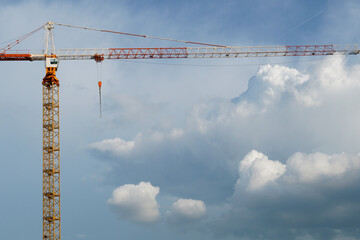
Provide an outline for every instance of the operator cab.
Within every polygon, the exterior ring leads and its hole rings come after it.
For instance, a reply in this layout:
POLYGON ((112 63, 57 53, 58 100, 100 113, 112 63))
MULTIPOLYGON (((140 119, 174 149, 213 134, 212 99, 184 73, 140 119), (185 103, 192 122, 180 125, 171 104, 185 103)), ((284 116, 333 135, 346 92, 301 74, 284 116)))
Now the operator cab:
POLYGON ((46 68, 53 68, 57 69, 59 61, 58 58, 46 58, 46 68))

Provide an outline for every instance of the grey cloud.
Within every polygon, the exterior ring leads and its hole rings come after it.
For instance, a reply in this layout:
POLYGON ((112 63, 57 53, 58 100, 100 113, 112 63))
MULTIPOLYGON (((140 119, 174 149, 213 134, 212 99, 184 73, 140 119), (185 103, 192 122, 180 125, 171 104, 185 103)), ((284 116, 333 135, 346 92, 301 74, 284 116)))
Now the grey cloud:
MULTIPOLYGON (((219 162, 218 159, 222 157, 219 151, 220 146, 213 146, 212 143, 201 142, 203 136, 196 134, 189 135, 186 133, 180 134, 181 130, 175 129, 167 133, 159 132, 155 132, 139 135, 134 142, 134 148, 126 154, 116 155, 120 146, 115 146, 111 152, 94 146, 99 146, 101 142, 92 144, 92 150, 98 156, 102 158, 106 158, 111 165, 112 169, 108 176, 110 181, 123 182, 129 182, 150 181, 156 185, 161 186, 162 191, 175 196, 181 196, 187 198, 201 199, 202 196, 211 201, 218 201, 232 194, 233 183, 236 179, 236 170, 232 171, 230 167, 219 162), (214 189, 219 190, 225 194, 219 194, 214 189), (212 184, 212 188, 206 187, 208 184, 212 184)), ((107 142, 124 142, 121 140, 111 139, 107 142)), ((108 150, 111 145, 107 145, 108 150)), ((230 161, 235 161, 228 157, 230 161)))
POLYGON ((108 159, 113 156, 110 162, 113 167, 113 179, 125 178, 137 182, 144 179, 159 184, 164 184, 163 190, 175 195, 179 191, 187 197, 201 198, 203 192, 209 198, 215 198, 222 195, 222 199, 230 195, 232 190, 230 186, 236 179, 236 165, 238 160, 253 148, 283 161, 296 151, 311 152, 316 150, 326 152, 354 152, 357 148, 360 132, 355 123, 356 116, 348 117, 345 121, 344 116, 353 113, 348 108, 356 109, 360 104, 350 98, 355 94, 358 84, 356 75, 344 79, 344 88, 334 92, 334 87, 326 81, 333 70, 331 62, 341 65, 341 72, 356 72, 356 68, 352 70, 347 70, 342 62, 342 58, 330 58, 318 69, 313 72, 325 72, 318 82, 317 73, 305 75, 294 69, 275 66, 264 66, 255 77, 254 83, 249 82, 249 89, 239 96, 235 104, 225 100, 206 102, 195 105, 189 117, 188 125, 179 131, 183 133, 177 137, 170 137, 172 129, 151 130, 138 134, 136 138, 125 141, 129 143, 134 142, 135 146, 129 154, 117 158, 113 151, 103 151, 94 147, 93 151, 101 158, 108 159), (321 104, 310 105, 302 100, 308 96, 318 98, 321 104), (218 194, 214 191, 204 188, 210 180, 212 187, 224 194, 218 194), (273 98, 261 99, 267 93, 272 94, 273 98), (336 139, 345 139, 350 141, 337 141, 329 136, 336 136, 336 139), (198 192, 194 187, 188 188, 188 186, 197 186, 198 192), (135 173, 128 177, 127 172, 135 173))
MULTIPOLYGON (((345 235, 356 230, 359 194, 356 185, 358 178, 356 172, 348 171, 355 168, 348 157, 357 153, 360 139, 360 129, 358 125, 360 101, 356 101, 358 97, 360 73, 359 66, 346 67, 343 57, 329 57, 316 67, 304 73, 292 68, 268 65, 260 68, 258 73, 250 80, 248 89, 238 97, 232 100, 217 99, 201 102, 195 105, 190 113, 187 125, 181 128, 172 127, 143 131, 131 140, 117 139, 120 144, 134 142, 133 148, 126 154, 116 154, 117 146, 102 148, 92 148, 93 153, 112 167, 107 182, 129 182, 150 181, 157 186, 161 186, 162 192, 170 195, 203 200, 209 205, 208 211, 225 203, 230 204, 230 209, 204 223, 217 237, 226 236, 241 237, 253 239, 290 239, 309 236, 324 239, 338 236, 334 229, 340 229, 345 235), (236 185, 236 194, 232 197, 238 177, 238 163, 252 148, 265 155, 250 168, 258 177, 240 179, 244 182, 257 184, 252 187, 243 189, 236 185), (312 173, 306 169, 307 164, 312 169, 311 163, 319 163, 323 171, 312 173), (339 169, 327 168, 332 161, 339 162, 339 169), (341 162, 341 156, 332 153, 347 152, 344 158, 349 160, 341 162), (323 155, 310 154, 314 152, 323 152, 323 155), (299 162, 305 169, 298 168, 299 162)), ((105 140, 112 142, 117 138, 105 140)))
MULTIPOLYGON (((348 230, 356 232, 360 211, 360 192, 356 186, 359 180, 360 167, 359 169, 360 157, 342 154, 334 155, 329 155, 317 153, 304 155, 297 152, 286 161, 286 172, 259 188, 255 189, 247 188, 248 182, 237 182, 234 196, 229 200, 231 205, 230 209, 214 222, 216 234, 225 234, 262 239, 274 238, 279 239, 292 239, 305 233, 315 238, 328 239, 335 239, 338 235, 337 230, 347 232, 348 230), (294 176, 298 181, 294 181, 289 175, 303 176, 304 171, 311 176, 318 175, 318 178, 298 178, 294 176), (312 165, 312 168, 301 165, 293 165, 294 158, 299 158, 306 165, 312 165)), ((264 161, 264 155, 260 154, 256 156, 251 151, 240 163, 240 179, 248 178, 257 173, 248 168, 246 173, 241 167, 248 161, 250 155, 266 168, 268 164, 264 161)))
POLYGON ((181 221, 185 221, 190 222, 193 220, 198 220, 206 216, 206 207, 204 202, 200 200, 188 199, 179 199, 173 203, 171 208, 167 213, 169 219, 175 222, 181 221))

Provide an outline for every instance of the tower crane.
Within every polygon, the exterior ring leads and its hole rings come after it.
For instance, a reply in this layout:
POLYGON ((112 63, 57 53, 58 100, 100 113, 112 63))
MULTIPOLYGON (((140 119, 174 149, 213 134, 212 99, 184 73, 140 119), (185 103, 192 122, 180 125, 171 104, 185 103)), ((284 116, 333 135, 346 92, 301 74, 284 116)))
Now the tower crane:
MULTIPOLYGON (((59 116, 59 89, 60 83, 56 76, 59 61, 68 60, 94 60, 97 62, 101 62, 106 59, 160 59, 183 58, 226 58, 249 57, 304 56, 345 55, 359 55, 360 49, 358 45, 312 45, 290 46, 257 46, 235 47, 170 39, 120 32, 55 23, 51 22, 47 22, 46 24, 0 49, 0 61, 45 61, 45 67, 46 71, 45 76, 42 81, 43 97, 43 146, 42 150, 43 154, 43 240, 61 240, 60 187, 60 138, 59 131, 60 127, 59 116), (207 46, 205 47, 173 47, 151 48, 112 48, 90 49, 61 49, 55 52, 53 33, 54 25, 106 32, 141 37, 165 40, 207 46), (45 48, 41 54, 34 53, 30 51, 22 52, 11 51, 11 48, 17 45, 25 39, 41 29, 45 29, 45 48)), ((99 80, 99 93, 101 90, 101 83, 99 80)))

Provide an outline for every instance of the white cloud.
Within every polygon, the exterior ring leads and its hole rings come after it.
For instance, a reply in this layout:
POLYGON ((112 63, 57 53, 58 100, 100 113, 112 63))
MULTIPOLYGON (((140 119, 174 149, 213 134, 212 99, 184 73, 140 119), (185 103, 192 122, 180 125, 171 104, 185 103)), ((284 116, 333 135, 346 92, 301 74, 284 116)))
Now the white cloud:
POLYGON ((348 68, 345 64, 346 60, 344 56, 333 56, 324 59, 321 63, 314 68, 303 73, 296 69, 278 65, 265 65, 260 67, 256 75, 250 79, 247 90, 232 100, 235 104, 232 105, 225 101, 211 101, 200 103, 194 106, 190 120, 191 124, 195 125, 197 129, 203 133, 221 125, 231 124, 235 125, 234 121, 248 119, 271 117, 279 111, 282 113, 281 117, 286 117, 286 114, 293 114, 291 111, 301 110, 310 111, 315 108, 325 106, 331 102, 333 98, 342 98, 338 95, 347 95, 349 91, 360 86, 360 65, 354 65, 348 68))
POLYGON ((269 65, 261 66, 256 75, 250 79, 247 91, 240 95, 235 101, 243 104, 248 103, 254 104, 259 107, 261 111, 266 111, 269 105, 282 101, 284 96, 291 96, 301 103, 311 106, 311 105, 315 104, 315 100, 307 93, 306 86, 310 81, 310 77, 308 74, 304 74, 293 68, 277 65, 269 65))
POLYGON ((188 199, 178 199, 177 201, 172 204, 171 211, 168 213, 173 217, 188 220, 195 220, 203 218, 206 214, 206 207, 204 202, 200 200, 188 199))
POLYGON ((268 159, 268 157, 261 153, 253 150, 246 155, 239 165, 239 172, 240 178, 236 185, 242 184, 244 181, 248 182, 248 190, 255 190, 263 187, 267 184, 274 181, 284 174, 286 166, 278 161, 273 161, 268 159))
POLYGON ((120 138, 116 138, 112 139, 106 139, 99 142, 96 142, 90 145, 91 148, 98 151, 111 153, 117 156, 120 156, 129 153, 135 146, 135 142, 133 141, 126 141, 120 138))
POLYGON ((174 128, 168 131, 161 131, 155 130, 146 132, 146 134, 140 133, 136 135, 134 139, 130 141, 126 141, 118 137, 113 139, 106 139, 99 142, 96 142, 89 145, 90 149, 94 150, 101 153, 107 153, 118 157, 127 156, 138 148, 142 148, 143 146, 152 145, 152 144, 167 141, 173 141, 178 139, 182 137, 184 133, 183 129, 178 128, 174 128))
POLYGON ((136 222, 145 223, 149 223, 154 222, 159 219, 160 215, 159 210, 159 206, 156 200, 156 196, 159 194, 160 188, 154 186, 149 182, 141 182, 137 185, 131 184, 126 184, 117 188, 113 192, 112 197, 108 200, 108 204, 112 206, 120 218, 129 219, 136 222))
MULTIPOLYGON (((296 69, 278 65, 265 65, 260 68, 256 76, 257 79, 261 79, 261 83, 264 84, 263 94, 259 95, 263 98, 264 105, 269 104, 280 98, 283 93, 288 92, 292 94, 299 99, 301 99, 302 94, 299 93, 298 87, 309 81, 309 76, 301 73, 296 69)), ((254 86, 255 89, 259 86, 254 86)))
POLYGON ((255 150, 251 150, 239 163, 239 178, 236 184, 236 189, 242 188, 245 185, 248 190, 257 190, 263 188, 265 188, 268 183, 273 182, 284 185, 299 184, 314 183, 326 179, 341 179, 344 175, 353 171, 360 171, 360 155, 351 155, 343 153, 330 155, 318 152, 316 153, 307 154, 298 152, 288 158, 288 159, 284 165, 279 161, 269 160, 268 156, 255 150))
POLYGON ((311 154, 297 153, 290 157, 287 161, 287 173, 285 177, 289 181, 301 182, 305 182, 309 183, 314 182, 323 178, 341 178, 346 172, 351 171, 355 171, 360 169, 360 159, 359 155, 354 156, 348 155, 344 153, 340 154, 327 155, 327 154, 317 152, 311 154))

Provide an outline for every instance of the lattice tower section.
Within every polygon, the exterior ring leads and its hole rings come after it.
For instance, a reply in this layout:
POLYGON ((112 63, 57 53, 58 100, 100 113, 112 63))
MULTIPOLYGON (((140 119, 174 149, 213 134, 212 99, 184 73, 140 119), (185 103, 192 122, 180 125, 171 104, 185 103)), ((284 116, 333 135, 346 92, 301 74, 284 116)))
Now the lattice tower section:
POLYGON ((59 82, 55 74, 56 68, 46 68, 46 75, 44 78, 42 83, 43 87, 43 240, 61 240, 60 196, 60 160, 59 111, 59 82))

